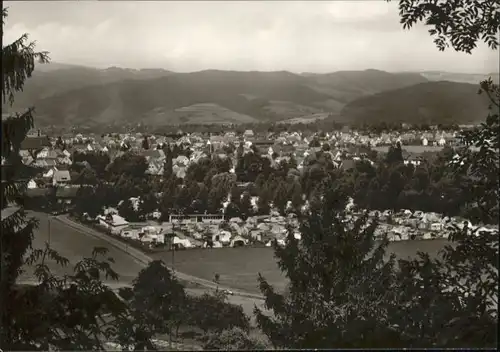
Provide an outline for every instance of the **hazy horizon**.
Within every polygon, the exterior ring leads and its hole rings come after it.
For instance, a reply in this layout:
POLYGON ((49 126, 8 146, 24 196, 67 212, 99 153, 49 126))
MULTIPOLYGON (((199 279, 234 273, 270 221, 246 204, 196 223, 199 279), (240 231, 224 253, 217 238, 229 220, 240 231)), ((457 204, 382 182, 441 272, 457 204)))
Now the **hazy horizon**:
POLYGON ((10 8, 4 31, 4 42, 10 42, 27 32, 32 40, 37 40, 37 50, 48 51, 54 63, 100 68, 163 69, 181 73, 209 70, 244 71, 287 71, 295 73, 324 73, 373 69, 391 72, 412 72, 439 71, 453 73, 485 74, 498 72, 498 53, 481 43, 471 55, 456 52, 450 48, 443 53, 437 49, 425 26, 417 25, 410 30, 404 30, 399 22, 398 1, 373 0, 369 1, 320 1, 302 2, 298 1, 224 2, 195 1, 135 2, 60 1, 4 2, 4 7, 10 8))
MULTIPOLYGON (((174 73, 194 73, 206 71, 222 71, 245 72, 289 72, 293 74, 328 74, 337 72, 356 71, 376 70, 378 69, 369 68, 357 70, 343 70, 319 72, 298 72, 287 70, 268 70, 270 71, 262 70, 241 70, 219 69, 209 68, 192 71, 174 71, 159 67, 139 67, 135 68, 120 66, 105 66, 99 67, 87 65, 82 65, 65 62, 60 62, 50 61, 49 65, 36 63, 36 67, 49 66, 54 65, 68 67, 80 67, 103 70, 117 68, 127 70, 161 70, 170 71, 174 73)), ((380 70, 385 72, 394 73, 430 73, 435 72, 451 74, 483 75, 494 74, 500 74, 500 70, 488 72, 462 72, 442 70, 430 70, 408 71, 402 71, 380 70)))

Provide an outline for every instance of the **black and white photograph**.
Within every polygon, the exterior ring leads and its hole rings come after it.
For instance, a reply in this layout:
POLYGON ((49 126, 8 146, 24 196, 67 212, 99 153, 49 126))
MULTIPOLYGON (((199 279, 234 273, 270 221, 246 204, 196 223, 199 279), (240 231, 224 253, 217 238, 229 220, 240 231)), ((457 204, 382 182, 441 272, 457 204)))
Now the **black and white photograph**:
POLYGON ((0 280, 0 351, 167 351, 329 349, 496 349, 498 332, 500 69, 500 3, 496 0, 187 1, 32 1, 2 1, 2 82, 0 280))

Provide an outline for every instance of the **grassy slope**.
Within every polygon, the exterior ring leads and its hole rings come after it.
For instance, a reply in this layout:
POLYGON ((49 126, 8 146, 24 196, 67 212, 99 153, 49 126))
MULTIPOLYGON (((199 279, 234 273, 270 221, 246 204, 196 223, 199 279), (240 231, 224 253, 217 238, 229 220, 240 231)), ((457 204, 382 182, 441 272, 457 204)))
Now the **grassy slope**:
MULTIPOLYGON (((203 249, 195 249, 176 252, 175 257, 175 266, 177 270, 199 277, 210 280, 214 277, 215 273, 219 273, 221 285, 255 293, 260 293, 257 278, 260 272, 279 292, 285 288, 287 280, 285 276, 278 268, 272 247, 258 248, 239 248, 203 249)), ((431 258, 436 258, 439 251, 449 242, 443 239, 428 241, 410 241, 390 242, 387 253, 394 253, 397 258, 406 259, 410 257, 416 257, 418 251, 428 252, 431 258)), ((153 259, 162 259, 170 263, 170 252, 152 254, 153 259)))
POLYGON ((145 120, 153 124, 161 124, 166 119, 173 124, 200 124, 223 123, 252 123, 260 121, 248 115, 238 113, 213 103, 202 103, 198 104, 194 104, 186 107, 182 107, 169 112, 162 111, 161 108, 155 110, 151 113, 152 117, 145 117, 145 120))
POLYGON ((24 92, 18 95, 13 111, 33 105, 37 107, 37 122, 47 124, 76 124, 142 122, 157 125, 168 123, 210 123, 263 121, 277 121, 297 118, 323 112, 338 115, 346 103, 367 95, 408 86, 427 81, 421 75, 409 73, 395 74, 375 70, 357 71, 344 71, 326 74, 299 75, 288 72, 242 72, 210 70, 185 74, 180 74, 162 70, 134 70, 115 68, 103 70, 84 67, 62 66, 53 69, 37 71, 29 81, 24 92))
POLYGON ((352 101, 361 97, 381 92, 405 87, 420 83, 427 82, 427 79, 418 74, 412 73, 391 73, 373 69, 361 71, 342 71, 326 74, 308 76, 309 84, 317 90, 326 93, 336 100, 345 103, 352 101))
MULTIPOLYGON (((16 99, 12 110, 22 109, 33 105, 37 106, 39 101, 49 97, 85 87, 105 85, 111 83, 131 79, 150 79, 171 75, 171 71, 153 69, 135 70, 116 68, 110 68, 102 70, 89 67, 56 64, 40 65, 35 71, 24 87, 23 92, 16 94, 16 99)), ((3 106, 4 110, 9 106, 3 106)))
POLYGON ((341 112, 342 119, 347 121, 366 122, 381 121, 388 122, 429 123, 471 123, 483 120, 487 114, 488 103, 485 97, 477 94, 478 86, 464 83, 442 81, 424 83, 396 90, 384 92, 361 98, 346 105, 341 112))
POLYGON ((205 103, 215 104, 243 115, 248 115, 258 120, 270 120, 279 119, 287 115, 276 115, 273 110, 274 101, 285 101, 297 106, 303 105, 307 106, 313 103, 328 100, 329 96, 309 88, 302 77, 285 72, 268 73, 248 72, 205 71, 191 74, 176 74, 171 76, 148 80, 129 80, 78 89, 41 100, 37 105, 38 116, 42 119, 75 124, 81 124, 93 119, 104 123, 114 121, 136 122, 146 118, 159 122, 167 123, 176 110, 191 105, 205 103))

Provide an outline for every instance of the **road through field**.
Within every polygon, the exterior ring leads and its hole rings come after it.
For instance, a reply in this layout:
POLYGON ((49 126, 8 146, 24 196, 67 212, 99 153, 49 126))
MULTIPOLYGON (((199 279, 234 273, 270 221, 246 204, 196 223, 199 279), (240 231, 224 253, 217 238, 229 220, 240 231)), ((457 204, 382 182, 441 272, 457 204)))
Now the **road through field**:
MULTIPOLYGON (((65 218, 53 218, 44 213, 30 212, 29 216, 37 218, 40 224, 34 233, 33 248, 43 249, 46 243, 50 243, 51 248, 55 250, 61 255, 69 260, 69 266, 63 267, 51 260, 45 262, 52 272, 57 275, 71 274, 75 264, 85 256, 90 256, 94 247, 106 247, 109 251, 107 255, 115 260, 111 267, 119 274, 118 282, 109 279, 104 282, 114 289, 130 285, 141 269, 147 266, 145 262, 136 258, 103 238, 108 235, 96 234, 94 230, 82 226, 77 228, 75 224, 68 223, 65 218)), ((230 302, 242 306, 248 315, 252 315, 254 304, 262 307, 263 301, 255 297, 239 296, 235 290, 235 295, 229 297, 230 302)), ((19 282, 28 283, 35 283, 36 279, 33 274, 34 268, 26 266, 25 271, 19 278, 19 282)), ((193 288, 188 288, 187 293, 194 295, 199 295, 211 288, 207 282, 207 287, 193 288)), ((196 278, 176 272, 179 278, 196 278)), ((128 248, 130 253, 134 248, 128 248)), ((204 279, 199 281, 204 284, 204 279)))
MULTIPOLYGON (((119 283, 130 284, 137 275, 139 271, 143 268, 142 264, 126 253, 110 245, 105 241, 93 236, 89 236, 82 232, 70 227, 47 214, 30 212, 29 215, 34 217, 39 220, 39 225, 34 233, 33 248, 38 249, 43 249, 46 243, 50 242, 50 246, 61 255, 69 260, 69 265, 66 267, 62 267, 52 260, 47 261, 48 267, 55 273, 59 275, 69 274, 73 272, 73 266, 85 256, 91 256, 94 247, 106 247, 109 251, 106 257, 112 257, 114 260, 112 267, 120 276, 119 283)), ((21 280, 28 280, 33 278, 33 268, 27 267, 26 272, 21 276, 21 280)))
MULTIPOLYGON (((176 252, 175 259, 176 275, 182 280, 195 282, 204 288, 216 288, 212 281, 216 272, 220 277, 221 285, 231 289, 236 295, 251 293, 252 298, 260 298, 257 282, 257 276, 259 272, 279 289, 284 288, 286 281, 283 275, 277 266, 272 248, 247 248, 197 249, 176 252)), ((39 222, 39 226, 35 233, 33 244, 34 248, 43 248, 46 242, 50 242, 51 246, 71 262, 64 269, 52 261, 48 261, 49 268, 58 274, 68 274, 72 272, 74 266, 82 257, 91 255, 93 247, 106 247, 109 251, 108 256, 113 258, 115 262, 112 267, 120 276, 120 284, 130 284, 142 268, 152 259, 163 259, 168 266, 171 262, 170 252, 156 253, 148 256, 116 239, 74 222, 64 216, 49 220, 48 214, 38 213, 31 213, 39 222)), ((402 241, 390 243, 388 251, 394 253, 400 258, 414 257, 418 251, 427 252, 434 258, 448 241, 436 239, 427 241, 402 241)), ((32 280, 32 268, 27 268, 27 272, 22 276, 20 280, 32 280)))

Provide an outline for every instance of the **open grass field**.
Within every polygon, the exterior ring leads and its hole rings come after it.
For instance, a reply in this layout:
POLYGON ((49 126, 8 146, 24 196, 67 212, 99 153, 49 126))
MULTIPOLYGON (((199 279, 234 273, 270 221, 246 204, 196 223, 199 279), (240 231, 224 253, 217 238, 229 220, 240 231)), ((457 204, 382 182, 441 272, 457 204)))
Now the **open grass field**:
MULTIPOLYGON (((87 235, 62 223, 55 219, 51 219, 49 225, 49 218, 47 214, 30 212, 29 215, 39 219, 39 226, 34 235, 33 248, 43 249, 50 238, 50 243, 51 247, 69 260, 70 264, 66 267, 62 267, 53 261, 47 261, 48 266, 52 272, 59 275, 72 274, 74 265, 85 256, 90 256, 94 247, 105 247, 109 249, 108 256, 114 259, 113 269, 120 275, 120 282, 125 283, 129 283, 136 277, 142 266, 126 253, 112 246, 106 241, 93 237, 87 235)), ((20 280, 28 280, 33 279, 33 267, 25 267, 26 272, 22 274, 20 280)))
POLYGON ((296 124, 301 123, 305 124, 314 122, 318 120, 322 120, 327 118, 331 115, 328 113, 315 113, 317 114, 308 115, 301 117, 294 118, 278 122, 280 123, 278 124, 296 124))
MULTIPOLYGON (((34 233, 33 248, 37 248, 41 249, 45 247, 45 243, 50 241, 51 248, 57 251, 61 255, 67 258, 70 262, 68 266, 62 267, 53 261, 46 261, 49 268, 55 275, 72 274, 74 265, 85 256, 90 256, 94 247, 105 247, 109 249, 108 256, 114 258, 114 263, 111 267, 120 275, 119 282, 108 280, 104 280, 110 287, 115 288, 130 284, 144 266, 136 261, 128 254, 111 245, 106 241, 89 235, 79 231, 55 219, 51 219, 49 224, 49 218, 47 214, 35 212, 30 212, 29 215, 39 220, 39 227, 34 233)), ((241 305, 247 315, 251 316, 255 304, 262 308, 264 302, 249 298, 236 296, 229 296, 230 303, 241 305)), ((18 281, 30 282, 36 281, 33 272, 33 267, 27 266, 18 281)), ((187 290, 190 294, 197 295, 203 294, 206 290, 202 288, 188 288, 187 290)), ((168 265, 170 256, 165 255, 163 258, 168 265)))
POLYGON ((251 116, 239 113, 213 103, 201 103, 175 109, 170 109, 159 107, 153 109, 144 115, 142 120, 144 123, 161 124, 216 124, 239 123, 251 123, 258 122, 258 120, 251 116))
MULTIPOLYGON (((286 279, 278 268, 272 248, 245 248, 202 249, 195 249, 176 252, 174 260, 176 270, 205 279, 211 280, 217 272, 220 276, 220 285, 254 293, 260 293, 257 280, 258 273, 262 274, 276 289, 281 290, 286 286, 286 279)), ((427 252, 432 257, 436 257, 438 253, 449 241, 442 239, 437 240, 392 242, 389 247, 389 252, 395 254, 399 258, 415 257, 418 251, 427 252)), ((172 260, 170 252, 152 254, 154 258, 161 259, 170 264, 172 260)))
POLYGON ((196 124, 239 123, 253 123, 259 121, 250 116, 232 111, 217 104, 211 103, 201 103, 199 104, 194 104, 189 106, 176 109, 175 114, 178 120, 182 123, 196 124))
POLYGON ((264 108, 264 110, 279 117, 284 120, 289 119, 300 117, 305 115, 309 115, 319 113, 323 110, 315 107, 302 105, 288 101, 275 101, 271 100, 264 108))

